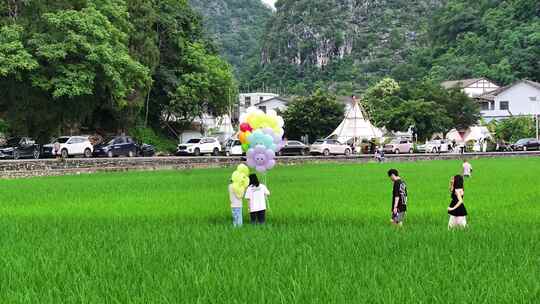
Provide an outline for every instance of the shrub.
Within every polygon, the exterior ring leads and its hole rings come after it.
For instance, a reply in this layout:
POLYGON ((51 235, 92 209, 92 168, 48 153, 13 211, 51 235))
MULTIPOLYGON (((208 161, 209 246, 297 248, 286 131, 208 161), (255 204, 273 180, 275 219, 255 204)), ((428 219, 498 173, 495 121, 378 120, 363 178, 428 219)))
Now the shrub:
POLYGON ((171 153, 175 152, 176 148, 176 141, 165 137, 158 134, 151 128, 138 127, 131 130, 130 135, 135 138, 137 141, 141 142, 155 146, 157 152, 167 153, 171 153))
POLYGON ((474 140, 470 140, 466 142, 466 151, 469 152, 473 152, 474 148, 475 142, 474 140))

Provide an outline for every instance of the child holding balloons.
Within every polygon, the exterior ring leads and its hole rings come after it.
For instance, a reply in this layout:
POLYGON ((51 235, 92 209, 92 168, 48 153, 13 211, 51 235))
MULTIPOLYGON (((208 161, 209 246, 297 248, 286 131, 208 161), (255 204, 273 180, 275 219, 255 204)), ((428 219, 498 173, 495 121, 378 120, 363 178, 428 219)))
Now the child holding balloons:
POLYGON ((250 218, 252 224, 265 224, 266 203, 267 198, 270 194, 270 193, 266 186, 260 183, 256 174, 250 174, 249 177, 249 186, 246 191, 245 198, 249 200, 250 218))
MULTIPOLYGON (((284 120, 274 111, 268 111, 267 113, 255 108, 248 108, 247 113, 240 116, 240 129, 237 134, 238 138, 242 145, 243 150, 246 154, 246 163, 248 167, 242 164, 244 172, 249 171, 249 167, 260 173, 264 174, 276 165, 275 154, 281 150, 284 145, 283 137, 284 135, 284 120)), ((249 181, 249 186, 245 192, 244 197, 249 200, 250 217, 252 224, 264 224, 266 219, 267 199, 270 193, 266 186, 260 183, 256 174, 251 174, 248 179, 249 181)), ((240 173, 235 172, 233 175, 233 187, 237 189, 233 192, 240 193, 240 180, 245 183, 245 179, 240 177, 240 173)))
POLYGON ((230 183, 228 188, 229 192, 230 203, 232 212, 233 226, 236 227, 240 227, 243 225, 242 208, 242 196, 238 196, 236 192, 234 190, 234 185, 231 179, 231 183, 230 183))
POLYGON ((236 171, 232 174, 231 178, 231 182, 228 187, 230 204, 232 212, 233 224, 234 227, 239 227, 243 225, 242 209, 243 201, 244 194, 249 184, 249 168, 242 164, 238 166, 236 171))

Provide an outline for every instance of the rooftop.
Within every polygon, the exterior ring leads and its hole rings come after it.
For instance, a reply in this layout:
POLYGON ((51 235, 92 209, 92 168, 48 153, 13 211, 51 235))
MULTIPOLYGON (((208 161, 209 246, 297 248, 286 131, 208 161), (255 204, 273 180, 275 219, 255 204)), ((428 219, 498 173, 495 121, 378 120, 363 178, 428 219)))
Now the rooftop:
POLYGON ((493 91, 485 93, 476 97, 477 99, 481 99, 491 101, 493 101, 497 95, 498 96, 501 93, 521 83, 524 83, 534 87, 540 90, 540 83, 529 80, 521 80, 509 85, 505 86, 497 89, 493 91))
POLYGON ((449 81, 445 81, 441 83, 441 86, 445 88, 445 89, 460 88, 464 88, 468 87, 477 82, 481 80, 485 80, 485 78, 470 78, 472 79, 468 79, 449 81))

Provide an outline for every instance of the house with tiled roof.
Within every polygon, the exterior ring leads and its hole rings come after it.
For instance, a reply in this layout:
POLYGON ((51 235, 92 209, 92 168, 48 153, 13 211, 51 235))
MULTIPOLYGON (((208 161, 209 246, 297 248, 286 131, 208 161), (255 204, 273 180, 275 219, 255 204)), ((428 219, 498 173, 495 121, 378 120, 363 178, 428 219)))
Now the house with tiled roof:
POLYGON ((475 78, 471 79, 467 79, 450 81, 446 81, 441 84, 442 87, 446 89, 459 89, 470 97, 474 98, 480 95, 499 89, 499 86, 492 81, 488 79, 484 78, 475 78))
POLYGON ((540 83, 528 80, 521 80, 510 85, 476 96, 475 98, 480 104, 482 117, 487 121, 495 119, 503 119, 514 116, 530 116, 540 114, 540 83))

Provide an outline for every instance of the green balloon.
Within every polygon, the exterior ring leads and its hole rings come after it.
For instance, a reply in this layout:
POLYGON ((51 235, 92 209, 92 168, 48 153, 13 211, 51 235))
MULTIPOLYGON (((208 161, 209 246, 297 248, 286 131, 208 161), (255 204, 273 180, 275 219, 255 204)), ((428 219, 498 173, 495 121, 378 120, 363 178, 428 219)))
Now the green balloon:
POLYGON ((242 144, 242 149, 245 153, 246 152, 249 150, 249 144, 242 144))

